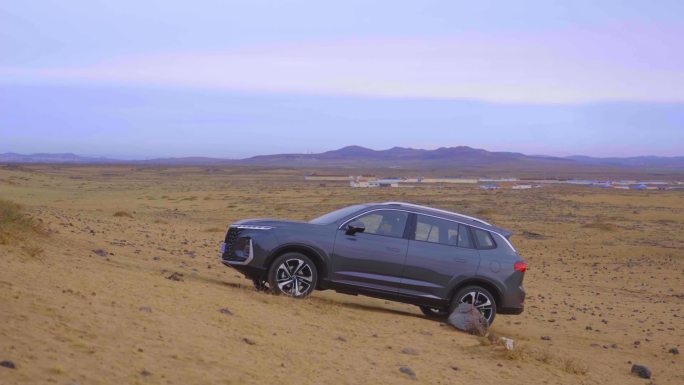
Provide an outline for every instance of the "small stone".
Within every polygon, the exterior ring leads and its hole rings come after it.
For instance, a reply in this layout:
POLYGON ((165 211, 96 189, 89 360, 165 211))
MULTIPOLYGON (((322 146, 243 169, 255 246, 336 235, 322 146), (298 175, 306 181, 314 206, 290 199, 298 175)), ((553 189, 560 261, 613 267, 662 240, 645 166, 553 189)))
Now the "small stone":
POLYGON ((679 353, 679 351, 677 347, 674 347, 670 349, 669 348, 668 352, 674 355, 678 355, 679 353))
POLYGON ((153 374, 145 369, 143 369, 140 373, 141 376, 146 377, 150 376, 153 374))
POLYGON ((631 369, 631 373, 635 374, 641 378, 648 379, 650 379, 652 374, 651 370, 645 366, 636 364, 634 364, 631 369))
POLYGON ((417 350, 409 347, 407 347, 401 350, 402 353, 410 355, 417 355, 419 354, 417 350))
POLYGON ((233 314, 233 313, 230 309, 226 308, 220 308, 218 311, 222 314, 228 315, 232 316, 233 314))
POLYGON ((0 366, 3 367, 11 369, 16 369, 16 365, 11 361, 7 360, 4 360, 0 362, 0 366))
POLYGON ((546 341, 550 341, 551 339, 551 337, 549 336, 542 336, 541 339, 546 341))
POLYGON ((338 336, 336 339, 339 341, 346 342, 347 340, 346 338, 342 336, 338 336))
POLYGON ((139 311, 146 312, 146 313, 150 313, 152 312, 152 308, 149 306, 141 306, 140 308, 139 306, 139 311))
POLYGON ((410 367, 406 366, 401 366, 399 369, 401 373, 403 373, 410 377, 412 380, 416 380, 417 378, 416 374, 410 367))
POLYGON ((93 252, 93 253, 101 257, 105 257, 108 256, 109 253, 105 250, 101 249, 96 249, 91 251, 93 252))
POLYGON ((459 371, 461 369, 457 366, 453 365, 452 367, 451 365, 451 369, 455 371, 459 371))
POLYGON ((249 338, 245 337, 244 339, 243 337, 243 342, 247 343, 249 345, 255 345, 256 343, 255 341, 249 338))
POLYGON ((618 345, 615 343, 614 343, 610 345, 611 348, 616 349, 618 348, 618 345))
POLYGON ((176 272, 175 272, 170 275, 171 276, 166 277, 167 279, 175 281, 183 281, 183 274, 176 272))

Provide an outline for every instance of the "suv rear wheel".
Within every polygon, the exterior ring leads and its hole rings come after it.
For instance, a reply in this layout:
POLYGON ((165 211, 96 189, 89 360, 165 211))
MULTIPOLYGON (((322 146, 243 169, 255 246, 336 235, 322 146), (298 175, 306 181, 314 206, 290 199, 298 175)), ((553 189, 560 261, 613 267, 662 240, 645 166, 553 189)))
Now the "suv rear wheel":
POLYGON ((299 253, 285 253, 274 260, 269 269, 268 278, 269 285, 273 293, 278 294, 283 294, 298 298, 303 298, 311 294, 317 285, 318 273, 315 265, 311 259, 304 255, 299 253))
POLYGON ((496 315, 497 308, 494 296, 485 288, 478 286, 468 286, 459 290, 453 297, 451 305, 449 309, 450 313, 461 303, 467 303, 472 304, 479 310, 490 325, 492 324, 496 315))

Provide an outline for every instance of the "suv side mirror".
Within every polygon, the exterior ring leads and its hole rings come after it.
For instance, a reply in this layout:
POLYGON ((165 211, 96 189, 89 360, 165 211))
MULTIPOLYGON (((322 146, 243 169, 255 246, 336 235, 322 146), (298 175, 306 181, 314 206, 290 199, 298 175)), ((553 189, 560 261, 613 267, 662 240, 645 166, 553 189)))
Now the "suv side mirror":
POLYGON ((357 220, 353 220, 355 221, 352 221, 346 225, 346 234, 349 235, 353 235, 360 232, 364 232, 365 230, 365 224, 361 221, 357 220))

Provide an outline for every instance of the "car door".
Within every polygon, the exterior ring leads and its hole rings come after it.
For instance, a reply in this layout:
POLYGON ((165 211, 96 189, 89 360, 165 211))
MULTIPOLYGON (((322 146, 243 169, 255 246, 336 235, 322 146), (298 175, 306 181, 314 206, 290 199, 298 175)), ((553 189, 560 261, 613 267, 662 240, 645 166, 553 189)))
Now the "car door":
POLYGON ((470 233, 465 225, 444 219, 426 215, 416 214, 410 237, 404 270, 402 276, 399 292, 407 295, 418 296, 437 301, 448 299, 450 289, 455 283, 467 278, 475 276, 481 259, 478 252, 475 248, 470 233))
POLYGON ((358 286, 369 289, 391 292, 396 292, 401 278, 409 241, 404 235, 409 213, 398 210, 373 210, 353 219, 363 222, 366 231, 348 235, 344 226, 337 231, 333 252, 332 265, 332 278, 337 284, 358 286))

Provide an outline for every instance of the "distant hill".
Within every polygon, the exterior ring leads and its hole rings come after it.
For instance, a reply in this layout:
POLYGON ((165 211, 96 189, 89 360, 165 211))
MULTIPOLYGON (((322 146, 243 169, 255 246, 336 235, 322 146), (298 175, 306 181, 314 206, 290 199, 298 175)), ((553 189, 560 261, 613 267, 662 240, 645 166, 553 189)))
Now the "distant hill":
POLYGON ((122 160, 99 157, 84 157, 70 153, 60 154, 46 154, 42 153, 26 155, 11 153, 0 154, 0 163, 47 163, 70 164, 130 164, 153 165, 239 165, 294 167, 342 167, 346 168, 359 167, 387 167, 409 169, 445 169, 456 168, 469 170, 488 169, 495 168, 505 170, 543 170, 563 168, 619 168, 630 169, 651 168, 684 170, 684 157, 660 157, 654 156, 598 158, 585 156, 555 157, 549 156, 528 155, 512 152, 495 152, 463 146, 453 147, 446 147, 430 150, 395 147, 385 150, 374 150, 359 146, 348 146, 336 150, 313 154, 281 154, 256 156, 239 160, 205 157, 188 157, 139 160, 122 160))
POLYGON ((483 167, 499 164, 508 164, 512 163, 545 165, 550 164, 562 164, 573 165, 575 161, 558 157, 530 156, 519 153, 507 152, 493 152, 464 146, 439 148, 434 150, 427 150, 396 147, 386 150, 374 150, 358 146, 349 146, 340 149, 316 154, 287 154, 258 156, 238 161, 243 164, 264 165, 318 166, 322 165, 339 166, 375 166, 411 168, 460 166, 483 167))

